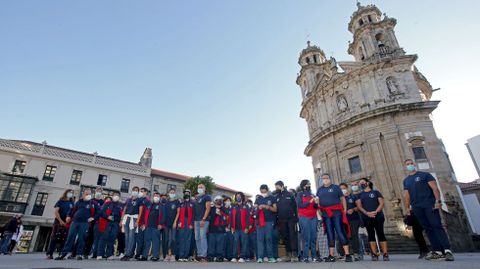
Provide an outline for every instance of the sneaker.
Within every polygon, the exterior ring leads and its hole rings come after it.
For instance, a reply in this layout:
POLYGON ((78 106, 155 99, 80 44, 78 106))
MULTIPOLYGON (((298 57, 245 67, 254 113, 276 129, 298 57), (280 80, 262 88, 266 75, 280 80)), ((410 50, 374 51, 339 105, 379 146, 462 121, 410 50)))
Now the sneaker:
POLYGON ((299 262, 299 261, 298 257, 294 256, 292 258, 291 256, 290 262, 299 262))
POLYGON ((47 255, 46 258, 48 260, 52 260, 53 258, 53 256, 51 255, 47 255))
POLYGON ((236 263, 237 261, 237 259, 236 258, 232 258, 231 262, 236 263))
POLYGON ((257 263, 263 263, 263 259, 259 259, 258 258, 257 263))
POLYGON ((264 257, 263 260, 265 262, 269 262, 269 259, 266 257, 264 257))
POLYGON ((325 262, 336 262, 336 258, 333 256, 329 255, 329 256, 325 258, 325 262))
POLYGON ((159 260, 159 258, 157 257, 152 257, 150 260, 154 262, 158 262, 159 260))
POLYGON ((346 255, 345 258, 345 262, 353 262, 353 260, 352 255, 346 255))
POLYGON ((278 263, 285 261, 281 258, 277 258, 276 261, 276 262, 280 262, 278 263))
POLYGON ((372 253, 371 256, 371 260, 374 261, 378 261, 379 259, 377 254, 372 253))
POLYGON ((445 250, 445 260, 448 261, 454 261, 454 257, 453 253, 449 250, 445 250))
POLYGON ((76 258, 76 256, 70 255, 70 257, 69 255, 67 259, 72 260, 76 258))
POLYGON ((97 257, 97 255, 93 255, 89 258, 94 259, 98 258, 97 257))
POLYGON ((99 256, 95 258, 97 259, 95 260, 100 260, 105 259, 103 257, 99 256))
POLYGON ((388 253, 385 253, 383 256, 383 261, 390 261, 388 253))
POLYGON ((274 258, 269 258, 268 262, 271 263, 275 263, 278 261, 274 258))
POLYGON ((240 263, 245 263, 245 260, 242 258, 241 258, 237 261, 240 263))
POLYGON ((86 260, 90 259, 89 258, 89 256, 87 255, 83 255, 83 259, 86 260))
POLYGON ((432 251, 428 253, 425 257, 426 260, 439 260, 444 258, 443 254, 440 253, 435 251, 432 251))
POLYGON ((76 260, 82 260, 84 259, 80 256, 78 256, 77 255, 76 260))
POLYGON ((106 260, 111 261, 115 259, 115 258, 113 255, 109 257, 106 257, 106 260))
POLYGON ((356 254, 354 254, 354 258, 353 258, 355 262, 360 261, 360 257, 356 254))
POLYGON ((64 260, 64 259, 66 255, 63 254, 55 258, 55 260, 64 260))
POLYGON ((301 262, 305 263, 309 263, 309 261, 310 263, 309 258, 303 258, 302 257, 301 262))
POLYGON ((130 259, 130 257, 129 257, 125 255, 126 256, 124 256, 119 260, 124 261, 129 261, 130 259))
POLYGON ((120 253, 118 257, 119 257, 119 259, 123 258, 125 256, 124 253, 120 253))
POLYGON ((140 256, 142 257, 137 258, 139 259, 136 258, 136 260, 141 261, 146 261, 149 259, 146 257, 140 256))

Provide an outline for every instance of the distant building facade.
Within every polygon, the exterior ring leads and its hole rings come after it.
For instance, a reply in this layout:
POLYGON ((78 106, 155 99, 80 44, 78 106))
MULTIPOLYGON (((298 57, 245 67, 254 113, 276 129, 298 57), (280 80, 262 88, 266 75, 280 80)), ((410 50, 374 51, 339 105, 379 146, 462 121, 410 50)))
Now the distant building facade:
POLYGON ((303 100, 300 116, 307 121, 310 140, 305 150, 306 156, 311 156, 315 177, 319 178, 322 173, 330 173, 337 183, 354 181, 364 177, 370 178, 385 197, 386 232, 392 237, 401 241, 403 237, 412 235, 403 225, 402 182, 406 175, 403 165, 405 159, 410 158, 416 161, 420 170, 431 172, 438 180, 443 202, 443 217, 453 246, 458 250, 467 250, 472 248, 470 233, 462 203, 456 184, 455 176, 442 142, 437 136, 430 117, 431 112, 438 106, 439 102, 430 100, 434 89, 414 65, 418 55, 406 54, 395 35, 394 28, 397 21, 384 14, 374 5, 362 6, 358 3, 358 9, 353 13, 347 28, 353 35, 353 41, 349 43, 348 52, 356 60, 339 62, 331 56, 328 60, 320 48, 309 43, 301 53, 298 62, 301 68, 296 81, 300 87, 303 100))
POLYGON ((480 178, 480 135, 475 136, 475 137, 468 139, 466 145, 471 157, 477 172, 478 177, 480 178))
MULTIPOLYGON (((2 225, 16 213, 24 214, 23 221, 26 232, 21 248, 31 252, 36 251, 44 251, 49 238, 54 219, 53 210, 54 205, 66 189, 73 189, 77 198, 84 188, 95 188, 99 186, 103 188, 105 194, 110 194, 113 190, 120 191, 123 200, 127 197, 133 186, 145 187, 150 190, 165 193, 170 188, 176 188, 178 193, 182 192, 183 184, 189 177, 152 168, 152 149, 146 148, 138 163, 130 162, 101 156, 96 153, 91 154, 49 145, 45 142, 39 143, 17 140, 0 139, 0 225, 2 225)), ((232 195, 236 191, 217 184, 214 193, 219 194, 232 195)))

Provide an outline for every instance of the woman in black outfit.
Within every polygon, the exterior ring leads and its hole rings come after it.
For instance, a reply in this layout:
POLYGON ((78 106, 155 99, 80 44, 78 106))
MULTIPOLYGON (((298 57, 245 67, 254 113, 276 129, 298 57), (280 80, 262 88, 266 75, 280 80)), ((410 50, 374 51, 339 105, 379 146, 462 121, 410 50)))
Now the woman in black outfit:
POLYGON ((368 240, 370 244, 372 259, 374 261, 378 261, 378 257, 376 239, 377 235, 383 255, 384 262, 389 260, 387 241, 384 232, 384 226, 385 218, 383 213, 384 203, 384 199, 382 195, 379 191, 373 189, 373 183, 366 179, 360 180, 360 185, 363 190, 357 197, 356 203, 358 210, 362 213, 362 218, 368 234, 368 240))

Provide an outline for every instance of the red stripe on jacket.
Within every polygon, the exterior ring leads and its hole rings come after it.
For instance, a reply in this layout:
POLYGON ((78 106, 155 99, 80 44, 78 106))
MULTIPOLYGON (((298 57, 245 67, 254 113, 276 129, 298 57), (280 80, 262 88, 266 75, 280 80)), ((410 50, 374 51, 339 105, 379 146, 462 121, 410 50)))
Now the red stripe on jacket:
MULTIPOLYGON (((247 229, 247 209, 245 208, 240 208, 240 212, 241 228, 243 230, 247 229)), ((236 229, 236 221, 237 207, 236 207, 232 209, 232 229, 236 229)))
MULTIPOLYGON (((156 204, 152 203, 146 210, 144 215, 144 219, 143 224, 146 224, 144 225, 148 226, 148 220, 150 213, 152 207, 158 205, 156 204)), ((156 226, 161 225, 161 220, 163 216, 163 212, 160 207, 159 211, 158 220, 157 218, 157 222, 156 226)), ((160 205, 158 203, 159 207, 160 205)))
POLYGON ((188 204, 187 207, 181 207, 180 210, 180 220, 178 226, 178 228, 185 228, 185 208, 186 210, 187 208, 188 220, 188 227, 190 227, 192 226, 193 214, 193 209, 188 204))

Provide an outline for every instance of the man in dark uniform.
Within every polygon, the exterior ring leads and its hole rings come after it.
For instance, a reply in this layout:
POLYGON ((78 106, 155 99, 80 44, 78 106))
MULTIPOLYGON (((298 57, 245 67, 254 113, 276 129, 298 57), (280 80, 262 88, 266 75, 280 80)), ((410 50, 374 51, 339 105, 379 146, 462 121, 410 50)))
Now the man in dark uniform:
POLYGON ((298 218, 296 202, 295 197, 285 187, 283 181, 278 181, 275 183, 276 193, 275 197, 277 202, 278 214, 278 221, 281 235, 285 243, 287 254, 287 258, 292 262, 298 262, 298 257, 297 253, 298 245, 298 233, 297 228, 298 218))

